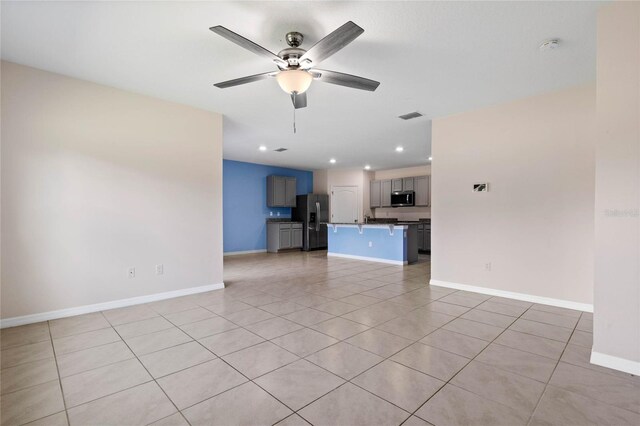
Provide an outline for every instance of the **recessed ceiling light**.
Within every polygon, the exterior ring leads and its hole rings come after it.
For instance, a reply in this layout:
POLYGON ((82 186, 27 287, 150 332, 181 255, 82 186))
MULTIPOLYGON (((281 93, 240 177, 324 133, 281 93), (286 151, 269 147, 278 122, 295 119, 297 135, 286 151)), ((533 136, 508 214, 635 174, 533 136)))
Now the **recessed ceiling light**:
POLYGON ((335 164, 336 163, 336 159, 332 158, 328 161, 332 164, 335 164))
POLYGON ((399 146, 395 148, 395 151, 398 152, 403 152, 404 148, 401 146, 399 146))
POLYGON ((365 165, 364 168, 366 170, 370 170, 371 168, 371 166, 369 165, 365 165))
POLYGON ((427 159, 430 161, 432 161, 432 157, 431 156, 427 159))
POLYGON ((259 150, 262 151, 266 151, 267 149, 267 147, 263 145, 261 145, 260 147, 259 145, 259 150))

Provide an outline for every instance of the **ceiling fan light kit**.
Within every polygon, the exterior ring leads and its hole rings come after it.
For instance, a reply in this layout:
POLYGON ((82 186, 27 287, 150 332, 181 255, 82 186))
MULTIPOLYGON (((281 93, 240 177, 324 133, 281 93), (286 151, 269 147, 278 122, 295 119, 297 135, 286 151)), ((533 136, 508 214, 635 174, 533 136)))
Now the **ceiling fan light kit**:
POLYGON ((282 71, 277 74, 276 78, 279 85, 282 89, 285 92, 292 95, 300 95, 307 91, 311 84, 313 77, 309 72, 299 69, 292 69, 290 70, 282 71))

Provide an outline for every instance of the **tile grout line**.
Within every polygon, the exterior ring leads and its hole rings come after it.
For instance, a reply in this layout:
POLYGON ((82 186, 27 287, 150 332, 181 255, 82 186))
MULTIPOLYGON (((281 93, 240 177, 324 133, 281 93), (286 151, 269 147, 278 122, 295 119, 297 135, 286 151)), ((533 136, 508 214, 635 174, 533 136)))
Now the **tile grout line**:
POLYGON ((545 387, 542 393, 538 399, 532 412, 528 420, 527 424, 530 424, 537 409, 542 399, 548 388, 550 382, 554 375, 556 370, 559 365, 569 343, 574 334, 579 320, 583 316, 581 314, 573 329, 569 338, 565 344, 563 349, 556 363, 547 383, 545 383, 545 387))
MULTIPOLYGON (((165 396, 171 403, 173 405, 177 412, 181 412, 180 411, 173 401, 169 397, 164 390, 157 381, 153 375, 149 372, 147 368, 142 362, 126 341, 124 340, 118 331, 114 329, 114 330, 118 335, 124 343, 133 354, 135 358, 138 362, 145 370, 151 379, 162 392, 165 396)), ((135 385, 127 389, 131 389, 133 388, 149 382, 146 382, 135 385)), ((95 400, 100 399, 99 397, 95 400)), ((110 394, 112 395, 116 393, 110 394)), ((121 392, 123 391, 118 391, 121 392)))
POLYGON ((47 321, 47 329, 49 333, 50 342, 52 347, 54 357, 54 361, 56 365, 56 369, 58 377, 58 385, 59 385, 66 419, 68 424, 70 425, 70 420, 65 397, 64 396, 64 390, 62 384, 62 377, 61 379, 58 363, 55 347, 53 344, 53 338, 51 332, 50 321, 47 321))

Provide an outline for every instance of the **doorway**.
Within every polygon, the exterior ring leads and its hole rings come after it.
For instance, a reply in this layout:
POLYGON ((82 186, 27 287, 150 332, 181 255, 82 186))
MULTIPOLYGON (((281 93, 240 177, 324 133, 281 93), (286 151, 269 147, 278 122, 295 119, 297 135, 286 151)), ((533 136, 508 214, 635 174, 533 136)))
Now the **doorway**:
POLYGON ((331 222, 338 223, 357 223, 359 218, 358 187, 356 186, 332 186, 331 191, 330 212, 331 210, 331 222))

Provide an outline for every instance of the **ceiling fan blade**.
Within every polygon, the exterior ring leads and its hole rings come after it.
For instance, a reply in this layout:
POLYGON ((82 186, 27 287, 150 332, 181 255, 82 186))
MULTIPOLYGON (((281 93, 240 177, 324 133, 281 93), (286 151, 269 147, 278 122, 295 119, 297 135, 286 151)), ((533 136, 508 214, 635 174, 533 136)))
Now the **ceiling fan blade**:
POLYGON ((310 62, 314 64, 317 64, 329 57, 350 43, 363 33, 363 29, 351 21, 349 21, 319 41, 313 46, 301 57, 299 61, 302 67, 310 62))
POLYGON ((314 78, 322 82, 334 84, 357 89, 369 91, 375 91, 380 83, 376 81, 361 77, 343 73, 333 71, 316 69, 312 69, 308 71, 314 76, 314 78))
POLYGON ((214 84, 215 87, 222 88, 226 88, 236 86, 253 82, 261 80, 277 75, 278 72, 268 72, 264 73, 248 76, 226 81, 214 84))
POLYGON ((295 109, 298 109, 307 107, 307 98, 306 91, 305 93, 299 94, 291 94, 292 103, 293 103, 295 109))
POLYGON ((287 67, 288 63, 267 49, 222 26, 210 27, 210 30, 215 33, 254 53, 267 58, 282 67, 287 67))

